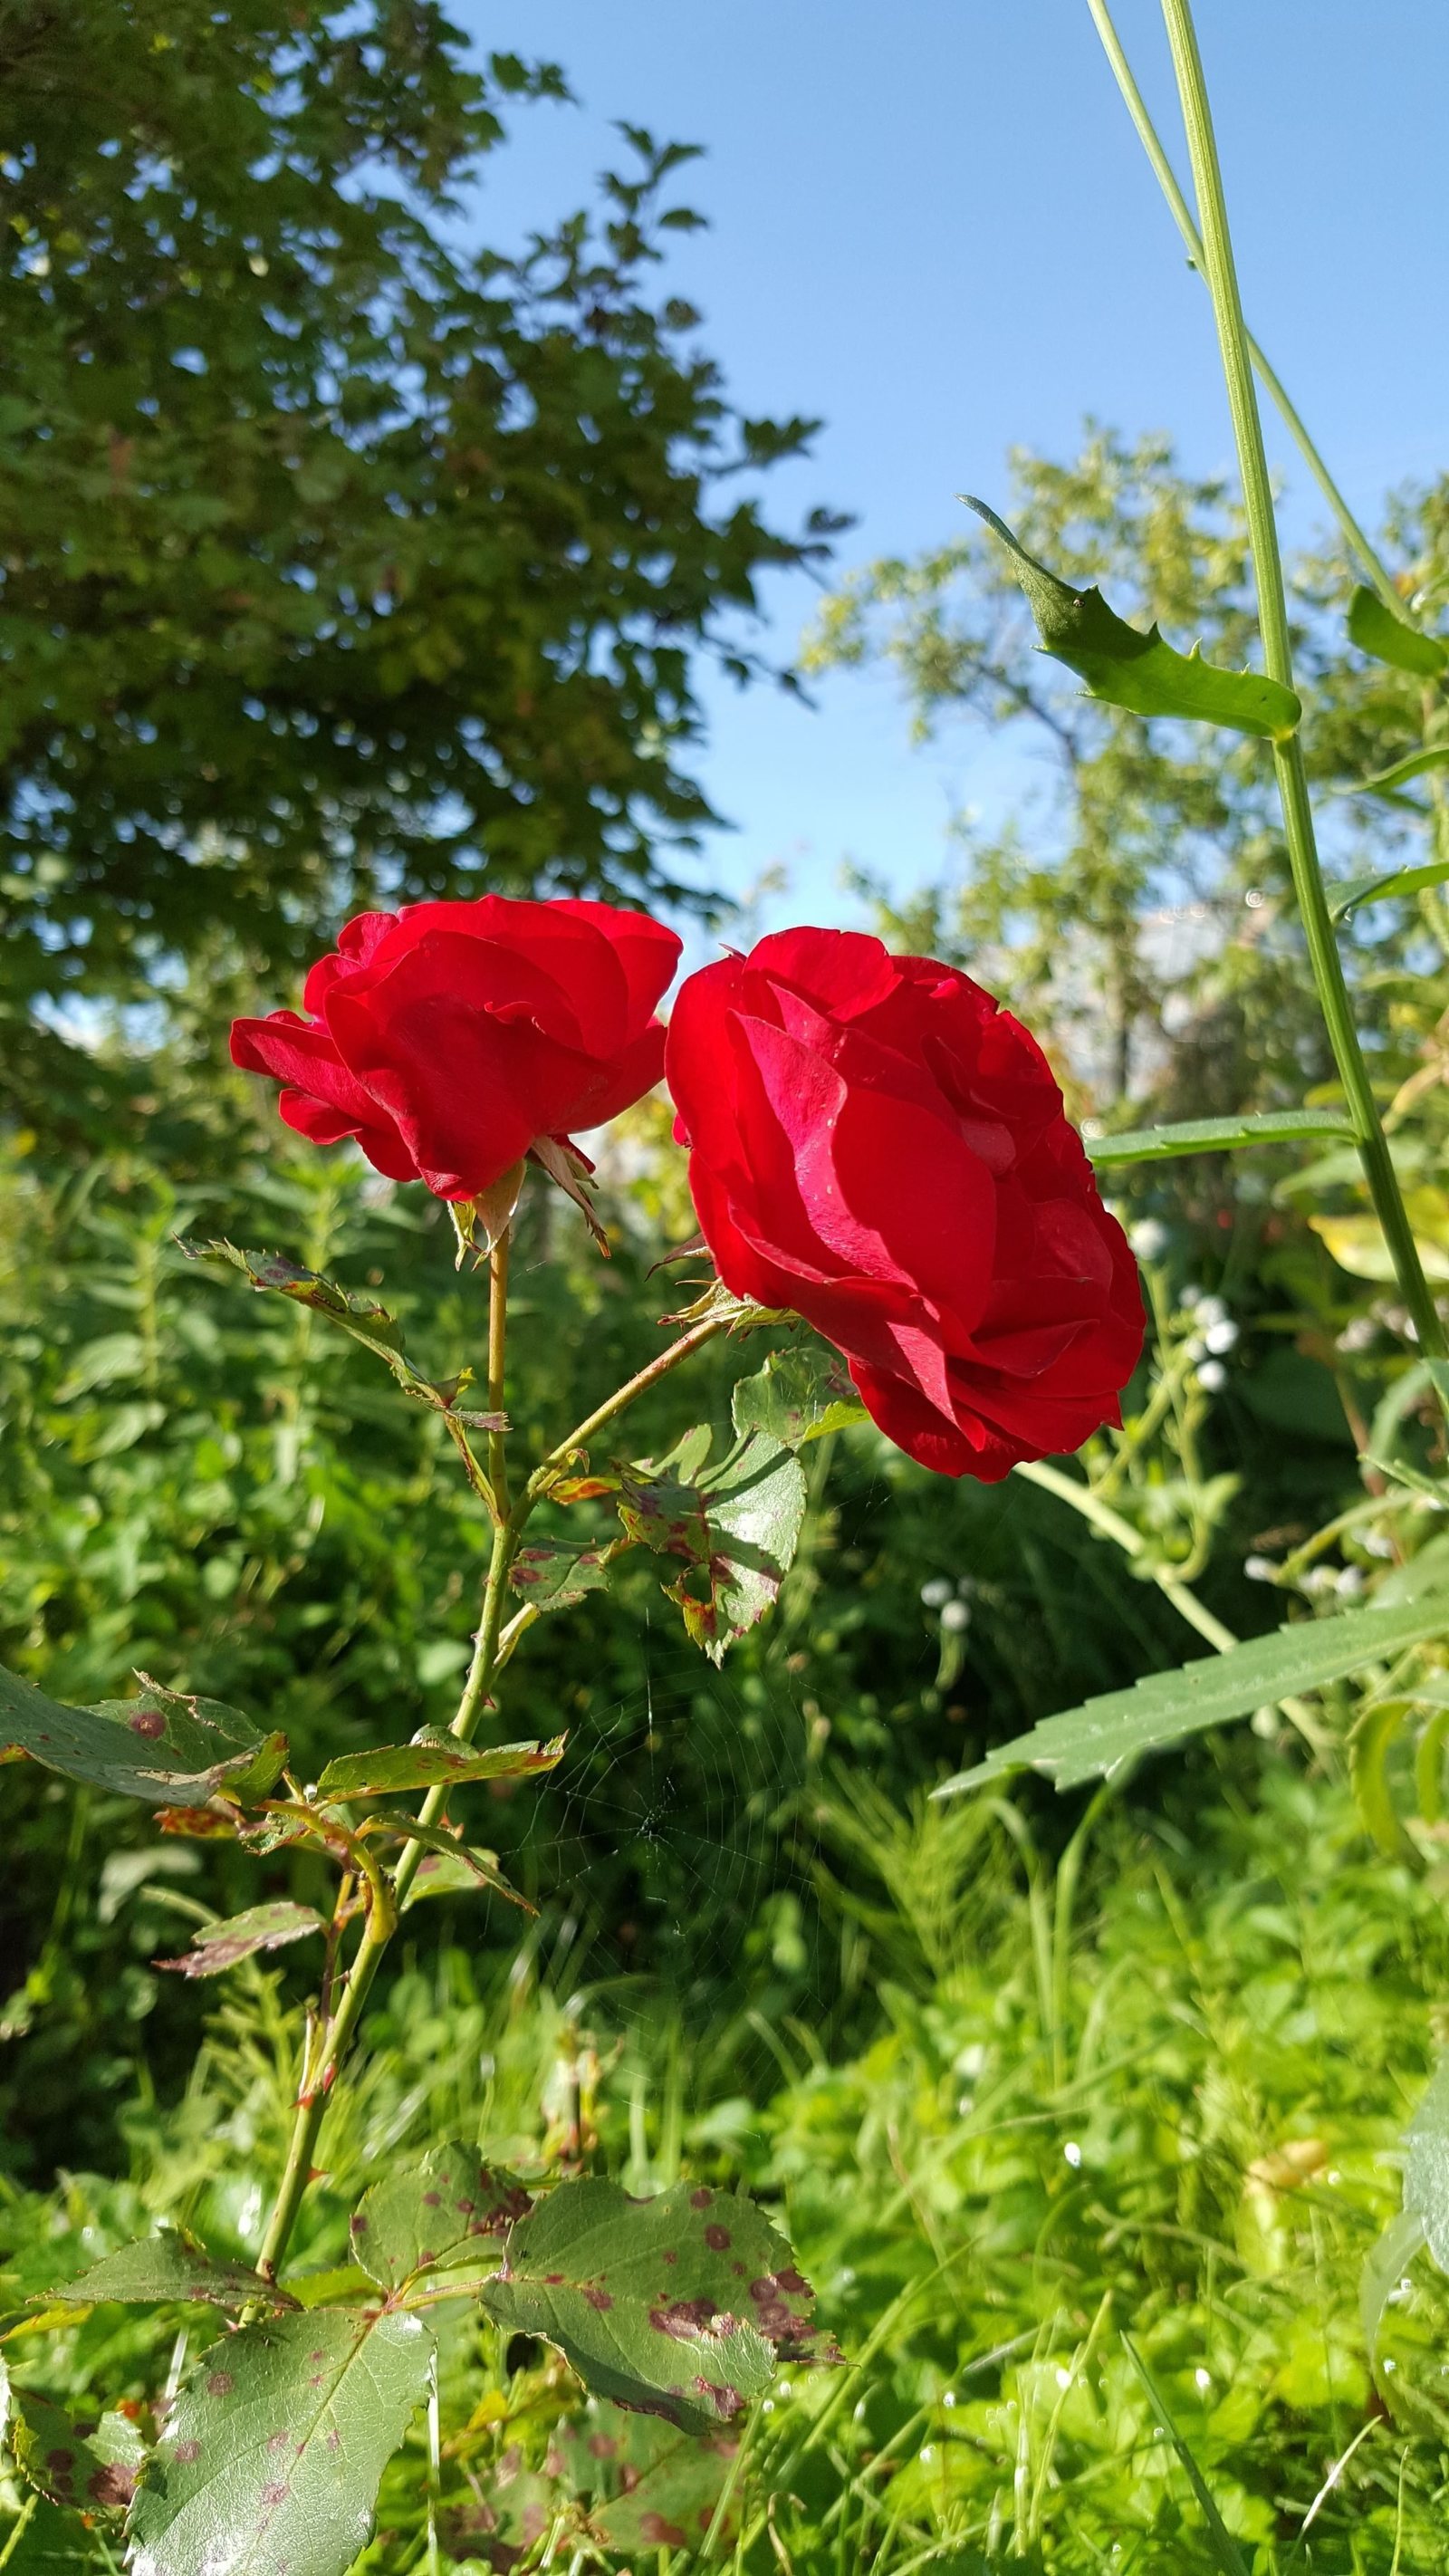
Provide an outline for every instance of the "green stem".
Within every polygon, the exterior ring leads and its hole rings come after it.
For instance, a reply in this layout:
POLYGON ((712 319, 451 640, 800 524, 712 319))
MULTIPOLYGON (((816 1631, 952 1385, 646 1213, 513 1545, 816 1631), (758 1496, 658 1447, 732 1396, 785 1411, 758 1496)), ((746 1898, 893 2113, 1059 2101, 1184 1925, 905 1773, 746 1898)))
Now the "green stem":
MULTIPOLYGON (((1246 342, 1252 362, 1344 536, 1378 594, 1398 619, 1404 617, 1404 604, 1377 550, 1344 499, 1302 418, 1258 341, 1247 333, 1246 342)), ((1123 99, 1188 252, 1190 263, 1205 277, 1203 245, 1190 210, 1142 96, 1104 0, 1086 2, 1123 99)))
MULTIPOLYGON (((596 1431, 723 1328, 730 1319, 715 1316, 694 1327, 626 1383, 553 1450, 510 1507, 504 1432, 489 1433, 489 1474, 494 1503, 493 1537, 474 1652, 450 1731, 466 1742, 476 1733, 492 1679, 535 1614, 528 1604, 504 1625, 509 1575, 527 1520, 547 1489, 552 1471, 596 1431)), ((296 2113, 282 2179, 256 2270, 265 2282, 276 2280, 311 2175, 314 2153, 331 2089, 425 1852, 421 1844, 410 1841, 394 1869, 390 1890, 372 1890, 365 1929, 338 2005, 316 2051, 305 2048, 296 2113)), ((488 1369, 490 1411, 504 1410, 506 1350, 507 1237, 491 1252, 488 1369)), ((419 1812, 419 1823, 433 1827, 444 1816, 449 1792, 445 1783, 430 1790, 419 1812)))
MULTIPOLYGON (((1244 493, 1266 668, 1272 679, 1294 687, 1287 604, 1275 512, 1213 124, 1189 0, 1161 0, 1183 112, 1200 220, 1204 272, 1211 292, 1244 493)), ((1449 1347, 1421 1265, 1356 1030, 1320 867, 1300 739, 1296 734, 1272 746, 1291 869, 1317 991, 1373 1205, 1385 1237, 1400 1291, 1426 1359, 1444 1361, 1449 1347)))

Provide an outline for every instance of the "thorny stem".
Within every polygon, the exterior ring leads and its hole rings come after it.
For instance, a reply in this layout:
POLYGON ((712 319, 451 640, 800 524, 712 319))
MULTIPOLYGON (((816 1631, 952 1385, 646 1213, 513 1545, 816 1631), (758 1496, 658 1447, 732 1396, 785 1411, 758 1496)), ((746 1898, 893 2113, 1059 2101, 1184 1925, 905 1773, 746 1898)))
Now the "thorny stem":
MULTIPOLYGON (((1273 498, 1211 113, 1189 0, 1162 0, 1187 136, 1200 222, 1204 273, 1211 292, 1244 493, 1266 667, 1271 678, 1292 689, 1293 671, 1286 596, 1273 498)), ((1449 1343, 1426 1281, 1357 1034, 1319 862, 1301 744, 1298 733, 1272 746, 1291 869, 1319 1000, 1355 1132, 1366 1182, 1424 1358, 1443 1363, 1449 1343)))
MULTIPOLYGON (((489 1433, 489 1474, 494 1503, 493 1537, 474 1652, 450 1731, 466 1743, 474 1735, 488 1700, 489 1686, 537 1612, 527 1604, 505 1623, 509 1575, 527 1521, 558 1469, 591 1436, 726 1326, 731 1317, 710 1317, 692 1328, 612 1395, 552 1450, 513 1504, 509 1505, 505 1432, 489 1433)), ((424 1856, 423 1844, 413 1841, 402 1851, 388 1887, 369 1869, 369 1903, 363 1935, 331 2020, 305 2045, 295 2118, 283 2175, 256 2268, 263 2282, 275 2282, 312 2172, 315 2150, 332 2086, 424 1856)), ((504 1410, 506 1346, 507 1236, 491 1252, 488 1371, 490 1412, 504 1410)), ((429 1792, 418 1814, 421 1825, 436 1826, 445 1813, 449 1786, 440 1782, 429 1792)))

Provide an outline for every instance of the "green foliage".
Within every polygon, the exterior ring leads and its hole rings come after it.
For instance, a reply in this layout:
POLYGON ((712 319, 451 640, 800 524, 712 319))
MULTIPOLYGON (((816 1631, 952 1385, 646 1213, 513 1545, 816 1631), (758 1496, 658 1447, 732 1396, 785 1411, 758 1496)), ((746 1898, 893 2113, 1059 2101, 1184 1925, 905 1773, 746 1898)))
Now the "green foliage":
MULTIPOLYGON (((222 930, 275 981, 290 977, 340 915, 379 896, 466 893, 483 869, 502 890, 682 892, 679 857, 710 812, 686 765, 697 726, 690 671, 701 647, 747 677, 752 657, 715 633, 722 614, 751 609, 758 572, 819 550, 771 530, 732 477, 800 452, 809 424, 741 418, 691 339, 698 315, 648 285, 664 241, 699 220, 668 194, 687 151, 628 128, 633 165, 517 259, 465 248, 458 217, 508 108, 567 96, 557 67, 470 53, 438 3, 251 0, 204 24, 184 0, 101 0, 80 19, 25 0, 6 12, 0 141, 12 194, 0 288, 7 370, 0 476, 7 612, 3 877, 8 923, 7 1010, 31 995, 147 998, 149 976, 179 954, 214 962, 222 930)), ((10 1080, 54 1117, 59 1074, 42 1034, 11 1053, 10 1080)))
POLYGON ((867 1419, 838 1353, 813 1338, 771 1353, 759 1373, 738 1380, 731 1397, 733 1427, 742 1438, 755 1430, 793 1450, 867 1419))
POLYGON ((1303 710, 1295 692, 1264 676, 1223 671, 1203 661, 1197 648, 1186 659, 1163 641, 1156 623, 1146 636, 1118 617, 1095 588, 1076 591, 1026 551, 1001 519, 980 500, 963 496, 1009 551, 1041 638, 1042 649, 1080 673, 1093 697, 1145 717, 1172 717, 1208 722, 1265 739, 1284 740, 1297 729, 1303 710))
POLYGON ((796 1551, 806 1500, 805 1478, 791 1448, 754 1428, 711 1464, 708 1425, 687 1434, 665 1460, 621 1468, 619 1514, 627 1537, 654 1552, 683 1559, 686 1571, 664 1590, 681 1609, 687 1633, 718 1664, 731 1643, 759 1621, 773 1605, 796 1551))
POLYGON ((1395 668, 1421 677, 1436 678, 1449 666, 1449 645, 1395 617, 1378 595, 1361 583, 1352 592, 1347 621, 1351 639, 1366 653, 1395 668))
POLYGON ((555 1768, 564 1748, 562 1737, 542 1746, 533 1742, 484 1747, 472 1746, 440 1730, 424 1730, 408 1745, 378 1747, 359 1754, 339 1757, 325 1767, 316 1786, 319 1802, 367 1799, 446 1783, 460 1787, 478 1781, 527 1777, 555 1768))
POLYGON ((263 1797, 282 1771, 288 1748, 283 1735, 263 1739, 236 1710, 144 1680, 137 1697, 79 1709, 62 1706, 19 1676, 0 1668, 0 1751, 29 1758, 69 1778, 160 1805, 203 1804, 220 1789, 241 1803, 263 1797))
POLYGON ((1315 1110, 1287 1110, 1239 1118, 1196 1121, 1088 1139, 1089 1157, 1096 1166, 1175 1159, 1182 1155, 1233 1150, 1257 1144, 1352 1136, 1352 1131, 1340 1114, 1315 1110))

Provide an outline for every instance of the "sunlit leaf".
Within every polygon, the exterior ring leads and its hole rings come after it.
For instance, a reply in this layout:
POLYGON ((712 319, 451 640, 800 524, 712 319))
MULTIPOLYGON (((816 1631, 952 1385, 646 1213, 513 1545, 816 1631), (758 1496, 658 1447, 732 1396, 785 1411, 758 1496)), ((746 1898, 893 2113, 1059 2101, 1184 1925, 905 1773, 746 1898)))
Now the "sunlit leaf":
POLYGON ((1140 714, 1206 721, 1264 739, 1285 740, 1298 728, 1302 710, 1297 694, 1271 678, 1250 672, 1227 672, 1203 661, 1196 648, 1186 658, 1165 642, 1156 624, 1145 634, 1120 619, 1095 588, 1076 590, 1026 552, 998 515, 978 498, 961 496, 1009 550, 1045 651, 1077 670, 1093 697, 1140 714))
POLYGON ((608 1588, 608 1550, 597 1546, 582 1546, 545 1538, 519 1548, 510 1571, 510 1584, 519 1595, 540 1611, 573 1607, 590 1592, 608 1588))
POLYGON ((1063 1790, 1112 1773, 1124 1763, 1170 1746, 1202 1730, 1329 1683, 1380 1658, 1449 1632, 1449 1592, 1441 1588, 1387 1608, 1373 1607, 1297 1624, 1099 1697, 1040 1722, 934 1792, 945 1798, 1027 1767, 1037 1769, 1063 1790))
POLYGON ((1347 622, 1351 639, 1369 656, 1400 670, 1424 677, 1435 677, 1449 665, 1449 648, 1438 638, 1427 635, 1395 616, 1373 590, 1361 584, 1353 591, 1347 622))
POLYGON ((688 1633, 717 1664, 729 1646, 772 1607, 795 1551, 806 1500, 804 1473, 791 1450, 755 1431, 713 1467, 702 1464, 709 1433, 694 1432, 657 1466, 635 1464, 620 1470, 619 1516, 628 1536, 657 1553, 682 1559, 685 1571, 665 1591, 680 1606, 688 1633))
POLYGON ((453 2141, 435 2148, 420 2165, 384 2180, 368 2191, 350 2222, 350 2243, 355 2262, 383 2289, 392 2293, 414 2275, 430 2272, 483 2249, 480 2240, 499 2238, 532 2207, 532 2196, 513 2175, 484 2161, 475 2147, 453 2141))
POLYGON ((566 1740, 561 1736, 543 1744, 531 1741, 488 1747, 473 1746, 444 1730, 424 1729, 407 1745, 387 1746, 336 1758, 322 1771, 317 1785, 319 1800, 339 1801, 395 1794, 445 1783, 456 1786, 498 1778, 520 1777, 550 1771, 560 1760, 566 1740))
MULTIPOLYGON (((697 2548, 713 2521, 726 2478, 739 2449, 739 2437, 726 2433, 701 2436, 617 2406, 592 2402, 584 2414, 554 2427, 544 2465, 571 2495, 589 2498, 588 2527, 610 2551, 697 2548)), ((720 2522, 720 2540, 732 2538, 737 2518, 727 2513, 720 2522)))
POLYGON ((824 1343, 813 1339, 770 1354, 759 1372, 736 1383, 731 1405, 734 1428, 741 1437, 755 1430, 789 1449, 796 1449, 818 1438, 868 1420, 838 1353, 824 1343))
POLYGON ((1378 875, 1365 877, 1329 889, 1329 909, 1332 919, 1345 919, 1365 904, 1411 895, 1444 882, 1449 876, 1449 859, 1416 866, 1403 867, 1378 875))
POLYGON ((214 1701, 169 1691, 146 1679, 137 1698, 78 1709, 56 1702, 23 1679, 0 1666, 0 1745, 16 1748, 54 1772, 157 1805, 202 1805, 220 1789, 239 1802, 266 1795, 288 1758, 286 1739, 278 1733, 263 1739, 238 1712, 214 1701))
POLYGON ((97 2302, 210 2304, 230 2309, 256 2301, 285 2308, 293 2304, 286 2294, 264 2284, 250 2267, 211 2255, 192 2235, 180 2229, 170 2229, 120 2248, 49 2295, 64 2302, 89 2305, 97 2302))
POLYGON ((1449 742, 1440 742, 1409 755, 1364 779, 1340 784, 1332 792, 1339 795, 1378 794, 1394 797, 1396 791, 1417 777, 1449 764, 1449 742))
POLYGON ((235 1916, 204 1925, 193 1934, 190 1950, 180 1957, 156 1960, 153 1965, 191 1977, 213 1976, 258 1953, 274 1950, 327 1929, 323 1918, 314 1908, 280 1899, 254 1907, 235 1916))
POLYGON ((537 1907, 510 1884, 501 1873, 496 1854, 459 1841, 450 1831, 438 1826, 428 1826, 406 1814, 381 1811, 370 1820, 372 1833, 421 1844, 425 1857, 404 1908, 419 1896, 482 1890, 499 1896, 531 1916, 537 1913, 537 1907), (429 1883, 423 1884, 423 1872, 433 1862, 438 1868, 429 1883))
POLYGON ((768 2386, 777 2358, 836 2359, 813 2320, 811 2291, 794 2266, 789 2247, 759 2209, 736 2196, 682 2183, 656 2199, 637 2202, 611 2181, 589 2179, 561 2184, 511 2233, 503 2272, 482 2286, 482 2303, 507 2328, 541 2335, 559 2346, 591 2391, 698 2432, 716 2429, 768 2386))
MULTIPOLYGON (((1368 1215, 1336 1216, 1312 1213, 1307 1220, 1335 1262, 1353 1276, 1381 1282, 1392 1282, 1397 1276, 1389 1247, 1376 1217, 1368 1215)), ((1430 1279, 1449 1280, 1449 1197, 1432 1187, 1405 1190, 1404 1203, 1425 1273, 1430 1279)))
POLYGON ((1433 2258, 1440 2269, 1449 2273, 1449 2056, 1443 2057, 1406 2133, 1403 2184, 1404 2213, 1418 2220, 1433 2258))
POLYGON ((1093 1166, 1160 1160, 1198 1153, 1233 1150, 1256 1145, 1330 1138, 1353 1138, 1353 1129, 1344 1112, 1299 1109, 1237 1117, 1202 1120, 1083 1139, 1093 1166))
POLYGON ((435 2347, 422 2319, 414 2314, 320 2309, 251 2325, 209 2347, 191 2370, 167 2416, 165 2432, 138 2487, 129 2525, 133 2576, 197 2576, 202 2569, 241 2576, 344 2576, 369 2539, 381 2475, 427 2390, 435 2347))

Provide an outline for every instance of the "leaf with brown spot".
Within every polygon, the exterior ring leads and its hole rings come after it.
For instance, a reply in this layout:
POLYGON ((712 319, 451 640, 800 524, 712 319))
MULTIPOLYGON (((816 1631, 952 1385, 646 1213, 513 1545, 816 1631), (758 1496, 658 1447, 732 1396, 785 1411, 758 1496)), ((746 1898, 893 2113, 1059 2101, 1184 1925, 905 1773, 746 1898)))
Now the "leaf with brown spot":
POLYGON ((322 1916, 312 1907, 281 1900, 250 1908, 236 1916, 201 1926, 193 1935, 191 1950, 181 1957, 155 1960, 153 1966, 192 1977, 216 1975, 252 1955, 286 1946, 308 1936, 327 1931, 322 1916))
MULTIPOLYGON (((587 2500, 588 2529, 607 2549, 621 2553, 659 2545, 655 2524, 670 2524, 685 2537, 666 2546, 698 2545, 710 2525, 739 2442, 736 2435, 683 2433, 654 2417, 592 2400, 584 2414, 554 2427, 548 2463, 568 2491, 587 2500)), ((721 2540, 732 2539, 738 2516, 727 2512, 720 2526, 721 2540)))
POLYGON ((106 2301, 146 2304, 177 2301, 235 2308, 257 2301, 285 2308, 294 2304, 286 2293, 266 2286, 248 2266, 212 2256, 193 2235, 177 2227, 134 2242, 105 2257, 48 2296, 67 2303, 88 2305, 106 2301))
POLYGON ((444 1784, 463 1788, 477 1781, 528 1776, 552 1770, 561 1757, 566 1739, 562 1735, 546 1743, 530 1741, 498 1746, 473 1746, 443 1729, 425 1728, 407 1745, 385 1746, 336 1758, 325 1767, 318 1782, 319 1801, 338 1801, 404 1793, 444 1784))
POLYGON ((144 1676, 138 1697, 79 1709, 54 1701, 26 1680, 0 1666, 0 1744, 19 1751, 59 1774, 159 1806, 204 1805, 218 1789, 239 1802, 264 1796, 280 1775, 287 1757, 287 1742, 279 1733, 262 1739, 246 1718, 221 1703, 169 1690, 144 1676))
POLYGON ((523 1599, 540 1611, 575 1607, 589 1592, 608 1588, 609 1549, 597 1546, 581 1546, 544 1538, 518 1549, 510 1571, 510 1585, 523 1599))
POLYGON ((667 2419, 686 2431, 716 2431, 770 2384, 779 2348, 795 2358, 835 2359, 833 2348, 820 2348, 808 2289, 791 2264, 788 2244, 752 2202, 684 2184, 653 2200, 635 2201, 613 2182, 590 2178, 562 2183, 510 2233, 504 2271, 481 2287, 482 2304, 508 2329, 542 2335, 560 2348, 594 2394, 667 2419), (706 2231, 728 2231, 728 2249, 711 2242, 706 2231))
POLYGON ((795 1553, 806 1501, 805 1475, 792 1451, 760 1430, 751 1430, 718 1462, 707 1464, 709 1432, 702 1428, 686 1435, 666 1460, 622 1468, 619 1516, 628 1537, 660 1554, 682 1560, 683 1572, 665 1590, 681 1609, 687 1632, 715 1663, 721 1663, 729 1644, 758 1622, 772 1606, 795 1553))
POLYGON ((353 2260, 384 2290, 395 2294, 408 2280, 487 2253, 490 2242, 499 2246, 509 2227, 528 2213, 533 2197, 511 2172, 486 2163, 475 2146, 452 2142, 436 2147, 420 2165, 375 2184, 364 2197, 349 2226, 353 2260))
POLYGON ((22 2477, 48 2502, 90 2515, 129 2504, 145 2453, 140 2434, 126 2416, 111 2412, 78 2425, 65 2410, 40 2392, 17 2386, 0 2358, 0 2418, 11 2454, 22 2477))
POLYGON ((246 2326, 200 2357, 172 2404, 164 2433, 137 2489, 128 2528, 133 2576, 193 2576, 207 2568, 243 2576, 345 2576, 371 2536, 375 2500, 383 2472, 427 2390, 436 2348, 421 2318, 412 2315, 322 2308, 246 2326))

